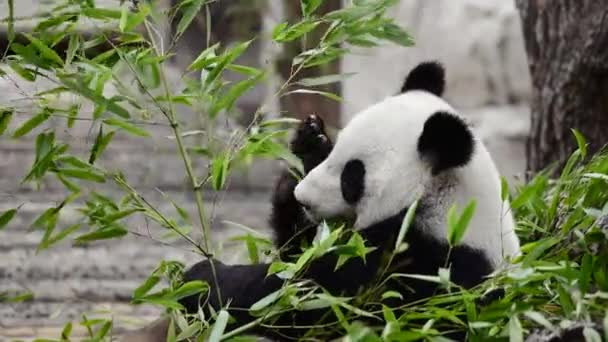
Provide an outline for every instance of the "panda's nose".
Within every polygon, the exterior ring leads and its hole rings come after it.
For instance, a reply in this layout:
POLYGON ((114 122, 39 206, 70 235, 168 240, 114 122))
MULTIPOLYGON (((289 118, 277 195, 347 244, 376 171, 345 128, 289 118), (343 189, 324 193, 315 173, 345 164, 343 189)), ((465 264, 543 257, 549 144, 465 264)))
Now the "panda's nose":
POLYGON ((304 196, 304 194, 302 186, 302 182, 298 184, 294 190, 294 196, 297 203, 304 208, 308 210, 312 209, 311 208, 311 202, 306 198, 309 196, 304 196))

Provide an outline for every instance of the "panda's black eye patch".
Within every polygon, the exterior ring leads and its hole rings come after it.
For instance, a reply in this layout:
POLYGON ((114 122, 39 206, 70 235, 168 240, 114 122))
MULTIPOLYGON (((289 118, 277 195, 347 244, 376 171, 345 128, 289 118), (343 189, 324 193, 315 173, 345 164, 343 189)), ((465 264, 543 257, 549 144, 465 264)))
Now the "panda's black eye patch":
POLYGON ((362 161, 354 158, 346 163, 341 174, 341 187, 342 195, 345 201, 350 204, 354 204, 358 202, 364 193, 365 167, 362 161))

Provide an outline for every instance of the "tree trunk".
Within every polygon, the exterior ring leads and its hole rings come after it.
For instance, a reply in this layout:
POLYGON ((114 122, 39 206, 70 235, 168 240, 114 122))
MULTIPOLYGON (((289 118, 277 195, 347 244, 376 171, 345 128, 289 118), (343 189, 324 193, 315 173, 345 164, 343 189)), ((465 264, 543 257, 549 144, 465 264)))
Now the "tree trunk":
POLYGON ((525 42, 533 85, 532 115, 531 132, 527 147, 528 170, 535 173, 557 162, 558 171, 577 146, 571 129, 578 129, 588 141, 590 152, 596 152, 608 142, 608 0, 515 0, 521 16, 525 42))

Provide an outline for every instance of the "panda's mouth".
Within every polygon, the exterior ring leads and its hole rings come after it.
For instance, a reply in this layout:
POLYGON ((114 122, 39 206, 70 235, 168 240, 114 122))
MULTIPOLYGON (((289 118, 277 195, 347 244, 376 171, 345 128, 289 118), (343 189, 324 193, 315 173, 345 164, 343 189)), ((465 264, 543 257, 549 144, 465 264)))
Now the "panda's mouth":
POLYGON ((318 213, 318 212, 307 206, 302 206, 302 209, 306 217, 313 223, 318 225, 324 221, 329 222, 329 221, 333 222, 337 222, 350 223, 355 222, 356 218, 356 214, 345 214, 343 213, 335 215, 322 215, 318 213))
POLYGON ((306 217, 311 221, 316 224, 319 224, 322 220, 322 218, 320 216, 316 215, 314 211, 312 211, 310 207, 306 206, 302 206, 302 209, 306 217))

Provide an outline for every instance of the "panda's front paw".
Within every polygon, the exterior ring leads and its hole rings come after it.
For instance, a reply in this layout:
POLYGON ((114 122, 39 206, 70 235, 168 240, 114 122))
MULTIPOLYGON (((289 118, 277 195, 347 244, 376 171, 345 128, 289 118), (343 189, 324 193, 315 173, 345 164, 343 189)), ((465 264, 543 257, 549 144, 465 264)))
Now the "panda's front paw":
POLYGON ((311 115, 302 121, 297 130, 295 138, 291 141, 291 149, 295 154, 301 158, 306 156, 317 155, 320 157, 325 158, 331 148, 331 142, 325 131, 325 125, 322 119, 316 115, 311 115))

